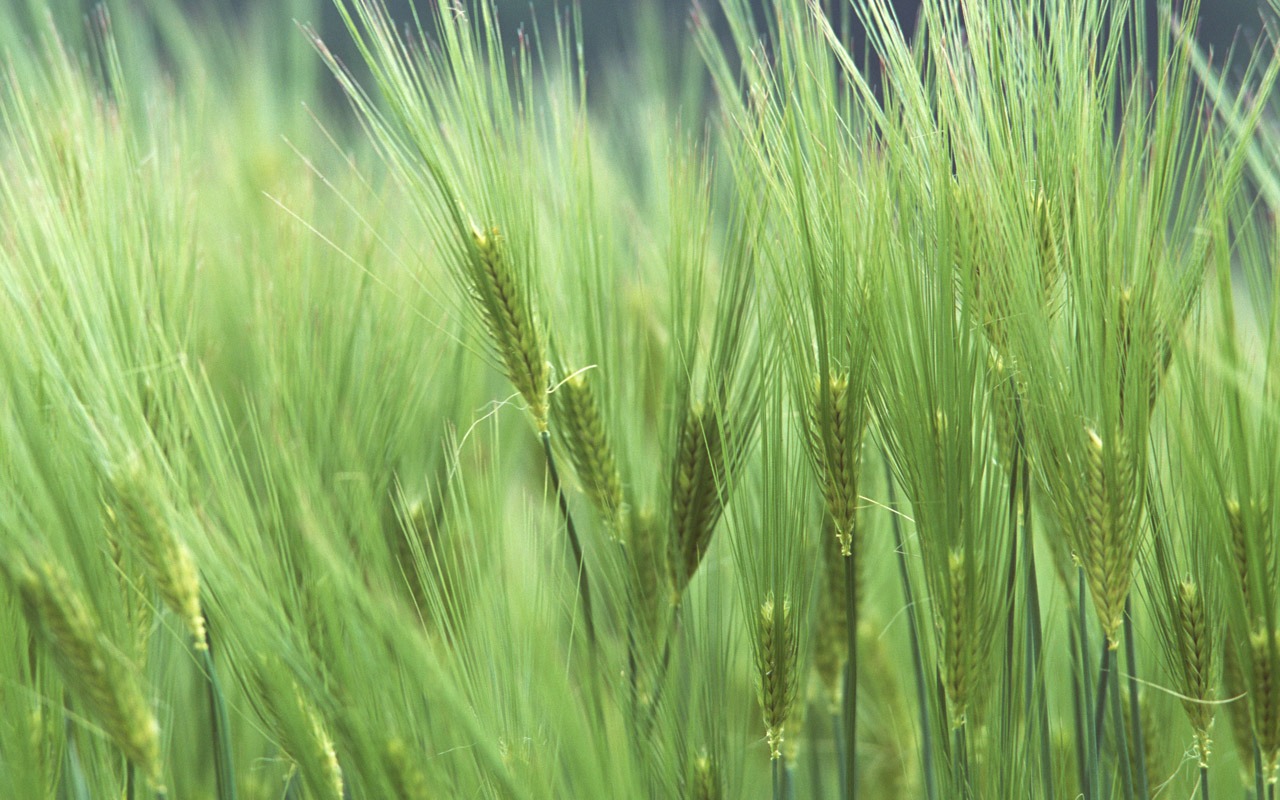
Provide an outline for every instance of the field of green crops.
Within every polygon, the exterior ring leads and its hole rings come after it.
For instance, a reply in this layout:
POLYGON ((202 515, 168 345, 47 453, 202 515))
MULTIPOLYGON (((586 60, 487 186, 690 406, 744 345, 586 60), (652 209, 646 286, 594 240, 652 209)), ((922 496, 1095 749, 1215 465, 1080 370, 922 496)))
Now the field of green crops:
POLYGON ((639 2, 625 57, 586 65, 579 15, 569 5, 540 27, 496 14, 490 0, 418 3, 416 16, 393 19, 379 0, 266 2, 236 23, 186 10, 175 0, 99 3, 17 0, 0 6, 0 797, 18 800, 506 798, 1016 799, 1275 798, 1280 765, 1280 107, 1275 27, 1215 57, 1195 45, 1196 0, 1148 8, 1121 0, 925 0, 918 25, 905 31, 883 0, 701 0, 676 38, 639 2), (307 22, 336 15, 338 29, 321 34, 307 22))

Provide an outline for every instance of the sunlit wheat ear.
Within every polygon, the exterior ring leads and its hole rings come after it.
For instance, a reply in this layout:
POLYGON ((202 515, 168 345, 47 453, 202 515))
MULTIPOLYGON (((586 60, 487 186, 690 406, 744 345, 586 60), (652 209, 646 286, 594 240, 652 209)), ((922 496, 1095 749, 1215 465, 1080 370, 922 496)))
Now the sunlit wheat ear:
POLYGON ((1211 744, 1209 732, 1214 716, 1214 672, 1216 655, 1209 632, 1204 598, 1196 583, 1188 579, 1178 584, 1176 609, 1177 639, 1183 674, 1183 706, 1196 734, 1198 754, 1201 766, 1206 766, 1211 744))
POLYGON ((518 273, 510 262, 510 255, 501 234, 497 228, 486 230, 473 226, 471 233, 468 275, 472 297, 479 306, 484 320, 507 377, 525 401, 540 432, 548 430, 548 392, 549 370, 545 347, 534 311, 529 287, 522 284, 518 273))
MULTIPOLYGON (((830 713, 838 713, 841 709, 843 673, 848 656, 848 616, 845 596, 846 572, 840 542, 834 534, 824 530, 822 561, 822 582, 820 594, 817 600, 817 615, 814 628, 813 665, 825 692, 830 713)), ((828 526, 835 524, 828 521, 828 526)))
POLYGON ((978 659, 975 621, 971 619, 969 594, 972 590, 966 578, 966 555, 963 548, 955 548, 948 555, 948 607, 937 616, 942 620, 945 664, 945 681, 951 715, 951 724, 954 729, 965 725, 971 687, 975 676, 978 659))
POLYGON ((1081 560, 1085 568, 1091 594, 1110 649, 1118 648, 1124 604, 1132 580, 1136 543, 1136 500, 1130 496, 1133 485, 1133 466, 1126 447, 1120 442, 1105 443, 1094 429, 1086 428, 1086 478, 1087 494, 1084 511, 1085 530, 1081 539, 1081 560))
POLYGON ((161 775, 159 726, 147 703, 137 680, 137 670, 105 637, 97 620, 61 568, 52 563, 45 563, 37 567, 21 566, 15 576, 24 615, 31 630, 37 634, 51 653, 66 685, 91 719, 98 724, 130 762, 159 789, 161 775))
POLYGON ((849 372, 842 372, 825 381, 816 377, 810 396, 807 417, 809 441, 827 509, 834 523, 843 555, 850 556, 856 552, 858 493, 862 446, 869 416, 865 407, 865 399, 850 390, 849 372))
POLYGON ((789 600, 784 600, 779 604, 771 593, 760 606, 756 622, 758 630, 755 638, 756 662, 760 684, 759 699, 763 714, 767 742, 773 759, 781 758, 785 731, 794 709, 798 686, 798 639, 794 614, 789 600))
POLYGON ((1252 664, 1252 678, 1249 696, 1251 703, 1254 736, 1262 756, 1264 769, 1269 780, 1275 780, 1280 761, 1280 671, 1277 663, 1280 659, 1280 630, 1270 629, 1264 626, 1251 632, 1249 640, 1252 664))
POLYGON ((721 495, 716 481, 723 479, 724 466, 721 421, 714 408, 698 405, 689 409, 679 432, 671 488, 671 524, 668 561, 675 603, 679 600, 704 557, 721 511, 721 495))
POLYGON ((140 459, 135 456, 111 474, 111 482, 118 504, 117 516, 130 538, 130 543, 140 555, 164 603, 181 618, 191 634, 196 648, 207 648, 205 619, 201 605, 199 577, 190 552, 174 531, 168 518, 152 493, 152 485, 148 482, 140 459))
POLYGON ((612 443, 604 422, 595 392, 591 384, 591 372, 573 374, 566 378, 553 395, 553 406, 557 427, 564 439, 573 464, 587 497, 616 538, 622 537, 621 524, 624 503, 621 478, 612 443))

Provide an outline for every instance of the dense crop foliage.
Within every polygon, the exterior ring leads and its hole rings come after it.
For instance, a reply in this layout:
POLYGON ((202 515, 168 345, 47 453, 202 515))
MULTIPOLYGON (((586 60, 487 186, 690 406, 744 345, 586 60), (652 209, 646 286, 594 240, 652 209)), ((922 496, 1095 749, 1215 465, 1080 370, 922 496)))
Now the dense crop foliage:
POLYGON ((0 11, 0 798, 358 798, 1108 798, 1222 796, 1274 800, 1280 771, 1280 286, 1277 282, 1280 133, 1269 110, 1280 57, 1265 36, 1237 71, 1221 71, 1184 30, 1198 7, 1162 8, 1158 27, 1125 0, 925 0, 918 29, 904 31, 884 0, 695 5, 685 41, 662 40, 660 24, 639 13, 633 58, 588 76, 574 14, 507 39, 490 3, 424 5, 414 20, 392 20, 378 0, 336 1, 356 63, 346 63, 305 20, 320 10, 298 1, 240 27, 193 23, 166 0, 100 5, 79 24, 63 5, 15 4, 0 11), (851 19, 867 30, 866 52, 848 44, 851 19))

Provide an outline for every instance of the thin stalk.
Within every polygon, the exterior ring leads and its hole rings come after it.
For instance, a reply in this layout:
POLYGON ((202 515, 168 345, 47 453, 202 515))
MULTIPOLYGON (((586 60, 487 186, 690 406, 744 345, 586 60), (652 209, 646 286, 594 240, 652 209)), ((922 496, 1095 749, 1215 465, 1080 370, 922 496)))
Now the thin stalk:
POLYGON ((915 606, 901 529, 897 514, 896 492, 887 455, 884 459, 891 524, 898 558, 899 574, 908 611, 907 615, 918 706, 920 715, 922 750, 922 761, 927 800, 936 800, 937 793, 933 759, 933 747, 926 679, 920 645, 915 606))
POLYGON ((1100 743, 1103 738, 1109 688, 1111 683, 1109 679, 1112 668, 1112 652, 1104 637, 1102 641, 1101 661, 1099 665, 1098 692, 1094 709, 1095 741, 1100 743))
POLYGON ((772 794, 773 800, 785 800, 784 787, 783 782, 782 757, 771 758, 772 782, 772 794))
MULTIPOLYGON (((822 765, 819 750, 815 742, 807 748, 807 759, 809 767, 810 794, 815 797, 823 798, 822 783, 822 765)), ((810 706, 811 719, 817 720, 816 708, 810 706)), ((837 721, 836 726, 837 731, 839 726, 837 721)))
MULTIPOLYGON (((1113 664, 1110 673, 1110 680, 1112 684, 1111 701, 1116 747, 1116 756, 1119 763, 1125 800, 1135 800, 1134 784, 1130 754, 1125 727, 1123 705, 1121 699, 1118 664, 1113 664)), ((1135 753, 1135 759, 1142 759, 1142 753, 1135 753)), ((1111 652, 1109 647, 1106 652, 1111 652)))
MULTIPOLYGON (((1011 544, 1006 582, 1005 596, 1009 599, 1005 633, 1003 695, 1004 710, 1011 729, 1013 720, 1017 713, 1013 684, 1015 673, 1014 666, 1017 605, 1014 601, 1017 583, 1019 542, 1017 537, 1019 476, 1017 447, 1015 444, 1010 476, 1008 503, 1010 530, 1014 532, 1010 540, 1011 544)), ((1030 709, 1030 705, 1024 705, 1024 709, 1030 709)))
POLYGON ((1076 631, 1073 625, 1069 631, 1069 645, 1071 662, 1073 666, 1071 678, 1072 699, 1078 784, 1084 798, 1091 798, 1088 768, 1088 744, 1086 731, 1089 725, 1085 717, 1080 676, 1083 672, 1081 668, 1082 661, 1080 657, 1076 631))
POLYGON ((857 553, 845 558, 845 593, 847 641, 848 655, 846 665, 842 702, 843 710, 844 744, 841 770, 843 790, 842 796, 848 800, 857 800, 857 762, 856 757, 858 654, 857 632, 858 614, 856 593, 857 553))
POLYGON ((126 800, 134 800, 136 791, 135 783, 136 781, 136 769, 132 762, 126 762, 125 781, 125 796, 126 800))
POLYGON ((219 800, 236 800, 233 754, 229 721, 225 700, 217 675, 214 658, 211 626, 206 618, 206 634, 205 647, 196 651, 205 675, 210 712, 213 758, 217 796, 219 800))
POLYGON ((1022 528, 1027 607, 1027 653, 1028 657, 1026 690, 1027 707, 1035 713, 1039 730, 1041 765, 1044 796, 1047 800, 1055 800, 1056 793, 1052 770, 1053 766, 1048 718, 1047 701, 1043 692, 1037 694, 1034 690, 1036 684, 1041 678, 1041 656, 1043 645, 1040 603, 1034 553, 1034 541, 1032 525, 1032 508, 1029 460, 1023 457, 1021 461, 1022 475, 1022 528))
POLYGON ((1262 800, 1265 796, 1265 784, 1260 746, 1255 735, 1253 748, 1255 777, 1255 799, 1262 800))
MULTIPOLYGON (((831 716, 834 741, 836 745, 840 800, 849 800, 847 795, 848 787, 846 781, 846 764, 844 759, 838 756, 845 751, 844 740, 844 731, 840 714, 833 713, 831 716)), ((821 796, 819 792, 815 789, 813 794, 821 796)))
MULTIPOLYGON (((1088 642, 1088 599, 1085 574, 1082 567, 1078 567, 1078 624, 1080 651, 1079 674, 1084 691, 1082 717, 1093 710, 1093 688, 1090 678, 1090 650, 1088 642)), ((1086 800, 1092 800, 1101 789, 1101 776, 1099 764, 1098 735, 1093 716, 1089 716, 1083 725, 1086 735, 1086 751, 1088 783, 1085 793, 1086 800)))
POLYGON ((541 437, 550 479, 557 498, 558 506, 566 524, 566 529, 577 572, 577 586, 583 610, 583 617, 590 647, 593 654, 596 649, 596 635, 592 610, 590 584, 582 547, 568 505, 561 483, 553 454, 549 431, 541 431, 541 437))
POLYGON ((1137 755, 1135 759, 1137 770, 1135 787, 1139 797, 1147 798, 1151 796, 1145 761, 1145 742, 1138 697, 1138 685, 1136 657, 1136 649, 1131 612, 1131 597, 1127 596, 1125 601, 1124 626, 1126 661, 1128 669, 1130 722, 1134 740, 1133 749, 1137 755))
POLYGON ((960 797, 966 800, 971 797, 971 791, 965 729, 963 725, 953 728, 952 765, 956 781, 960 789, 960 797))
POLYGON ((1209 800, 1210 796, 1209 791, 1209 784, 1208 769, 1206 765, 1201 765, 1199 770, 1200 774, 1199 789, 1199 800, 1209 800))

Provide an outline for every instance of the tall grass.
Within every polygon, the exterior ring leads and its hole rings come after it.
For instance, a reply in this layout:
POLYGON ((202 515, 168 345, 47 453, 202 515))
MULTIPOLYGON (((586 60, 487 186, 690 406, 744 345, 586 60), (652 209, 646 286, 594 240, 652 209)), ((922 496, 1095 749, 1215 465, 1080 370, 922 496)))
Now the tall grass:
POLYGON ((819 797, 1274 797, 1280 763, 1280 434, 1274 86, 1280 59, 1264 36, 1241 72, 1220 74, 1187 33, 1198 7, 1165 8, 1154 30, 1134 3, 1088 0, 925 2, 917 29, 904 30, 885 0, 696 4, 678 44, 639 11, 632 57, 588 75, 572 8, 542 30, 498 17, 492 3, 423 5, 411 19, 393 19, 379 0, 337 0, 341 33, 315 30, 325 8, 299 0, 236 25, 189 17, 165 0, 71 13, 69 4, 16 3, 0 12, 0 631, 0 794, 7 797, 819 797), (362 63, 342 62, 344 36, 362 63))

